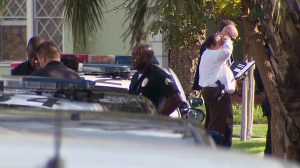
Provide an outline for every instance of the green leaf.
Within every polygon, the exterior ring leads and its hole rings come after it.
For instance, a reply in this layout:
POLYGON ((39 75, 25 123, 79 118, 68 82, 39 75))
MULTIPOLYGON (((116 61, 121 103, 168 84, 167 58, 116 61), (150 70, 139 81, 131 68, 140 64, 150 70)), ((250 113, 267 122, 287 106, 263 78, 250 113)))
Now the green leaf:
POLYGON ((90 0, 86 1, 78 0, 64 0, 62 5, 62 9, 64 12, 64 19, 71 29, 74 41, 73 45, 75 50, 78 45, 83 44, 85 48, 87 40, 90 35, 91 38, 96 31, 98 27, 101 28, 102 26, 103 14, 102 10, 105 6, 105 0, 90 0))

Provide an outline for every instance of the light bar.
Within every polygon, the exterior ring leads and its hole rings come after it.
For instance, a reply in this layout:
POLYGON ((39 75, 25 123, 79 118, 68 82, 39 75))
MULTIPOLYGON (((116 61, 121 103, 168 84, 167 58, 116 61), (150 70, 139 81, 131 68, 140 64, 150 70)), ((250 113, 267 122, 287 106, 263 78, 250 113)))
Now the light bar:
POLYGON ((130 66, 126 65, 109 64, 83 64, 82 67, 82 71, 85 72, 95 72, 106 73, 123 72, 130 72, 130 66))
POLYGON ((70 89, 87 89, 92 88, 95 86, 95 82, 82 79, 63 79, 46 77, 42 77, 16 76, 12 76, 0 75, 0 90, 4 91, 6 89, 15 89, 36 90, 49 90, 70 89))

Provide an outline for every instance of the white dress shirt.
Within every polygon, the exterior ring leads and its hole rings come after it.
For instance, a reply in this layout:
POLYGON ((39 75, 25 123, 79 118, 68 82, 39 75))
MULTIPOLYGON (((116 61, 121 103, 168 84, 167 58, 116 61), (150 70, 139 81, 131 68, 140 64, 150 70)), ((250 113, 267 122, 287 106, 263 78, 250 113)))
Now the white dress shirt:
POLYGON ((199 69, 199 76, 200 74, 199 85, 202 87, 217 87, 216 81, 219 80, 225 87, 225 92, 230 94, 234 93, 235 89, 235 82, 233 74, 230 68, 227 63, 228 59, 229 61, 233 50, 232 40, 226 39, 222 48, 217 50, 206 49, 203 54, 200 62, 199 69))

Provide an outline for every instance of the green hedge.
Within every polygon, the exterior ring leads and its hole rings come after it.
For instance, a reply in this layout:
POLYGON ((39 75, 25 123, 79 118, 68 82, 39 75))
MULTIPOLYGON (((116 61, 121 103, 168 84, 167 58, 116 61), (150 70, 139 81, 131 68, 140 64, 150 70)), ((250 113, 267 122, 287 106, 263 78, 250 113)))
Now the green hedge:
MULTIPOLYGON (((267 117, 263 116, 263 114, 262 109, 260 105, 256 105, 254 108, 253 113, 253 123, 256 124, 267 124, 267 117)), ((234 123, 236 125, 242 124, 241 123, 242 109, 242 105, 240 104, 234 104, 233 107, 234 123)))
MULTIPOLYGON (((260 105, 256 105, 254 108, 253 121, 254 124, 267 124, 267 117, 263 116, 263 114, 262 109, 260 105)), ((241 123, 242 107, 242 105, 240 104, 233 104, 233 109, 234 121, 234 125, 240 125, 241 123)), ((203 104, 201 107, 200 105, 200 109, 204 111, 205 113, 205 108, 203 104)))

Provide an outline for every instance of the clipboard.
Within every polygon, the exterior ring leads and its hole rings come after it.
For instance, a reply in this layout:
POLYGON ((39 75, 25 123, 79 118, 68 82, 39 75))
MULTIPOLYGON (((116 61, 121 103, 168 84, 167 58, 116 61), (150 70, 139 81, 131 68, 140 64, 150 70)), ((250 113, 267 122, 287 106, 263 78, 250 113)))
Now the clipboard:
POLYGON ((233 61, 231 65, 230 64, 230 68, 232 71, 235 79, 240 77, 250 69, 250 67, 252 67, 254 65, 255 61, 247 62, 237 61, 233 61))

